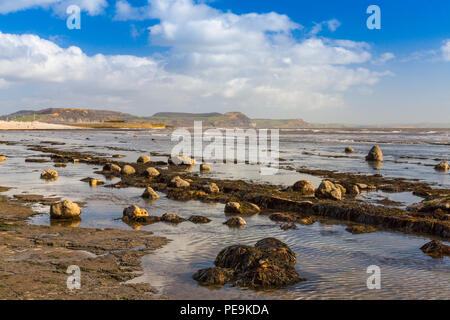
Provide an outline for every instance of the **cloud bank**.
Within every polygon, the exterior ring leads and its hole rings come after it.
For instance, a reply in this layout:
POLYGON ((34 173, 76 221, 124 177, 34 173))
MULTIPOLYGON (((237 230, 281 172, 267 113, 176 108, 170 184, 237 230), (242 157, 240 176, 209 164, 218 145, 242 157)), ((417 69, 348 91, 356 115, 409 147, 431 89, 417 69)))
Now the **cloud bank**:
MULTIPOLYGON (((152 0, 146 7, 134 8, 122 0, 117 2, 116 20, 130 20, 158 19, 158 23, 148 27, 149 41, 153 45, 167 47, 167 52, 149 57, 95 55, 89 57, 78 47, 62 48, 52 42, 33 35, 17 35, 0 33, 0 106, 14 103, 19 106, 60 106, 117 107, 125 111, 146 114, 161 110, 184 111, 226 111, 237 110, 249 113, 273 116, 300 114, 304 110, 339 107, 344 105, 343 95, 354 88, 372 86, 388 73, 372 71, 369 67, 374 59, 367 44, 348 40, 333 40, 312 36, 300 39, 294 37, 293 32, 303 27, 286 16, 275 13, 260 14, 254 13, 240 15, 219 11, 203 3, 196 3, 190 0, 152 0)), ((336 21, 325 24, 330 28, 338 28, 336 21)), ((392 56, 384 56, 387 61, 392 56)))

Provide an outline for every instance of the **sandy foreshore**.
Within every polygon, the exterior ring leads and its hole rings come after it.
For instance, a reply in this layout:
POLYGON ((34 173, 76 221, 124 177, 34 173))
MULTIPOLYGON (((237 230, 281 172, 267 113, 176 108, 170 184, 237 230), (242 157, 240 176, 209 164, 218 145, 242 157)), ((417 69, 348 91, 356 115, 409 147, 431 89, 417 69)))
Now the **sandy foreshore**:
POLYGON ((0 121, 0 130, 65 130, 82 129, 77 127, 64 125, 44 123, 36 121, 30 122, 5 121, 0 121))

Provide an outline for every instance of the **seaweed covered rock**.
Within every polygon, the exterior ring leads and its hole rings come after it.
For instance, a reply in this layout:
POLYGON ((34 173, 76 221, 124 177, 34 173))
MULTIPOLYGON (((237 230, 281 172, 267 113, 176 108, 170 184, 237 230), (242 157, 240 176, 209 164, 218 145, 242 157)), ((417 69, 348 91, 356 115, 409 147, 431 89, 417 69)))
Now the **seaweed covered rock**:
POLYGON ((310 181, 306 180, 302 180, 295 183, 292 188, 294 190, 293 191, 297 192, 302 195, 307 196, 314 196, 316 188, 314 186, 310 181))
POLYGON ((432 257, 437 258, 442 258, 445 256, 450 256, 450 246, 442 244, 442 243, 436 240, 434 240, 430 242, 421 247, 421 250, 426 254, 432 257))
POLYGON ((130 219, 133 220, 140 218, 149 216, 147 210, 140 208, 136 205, 132 205, 132 206, 125 208, 123 212, 123 216, 125 219, 125 217, 130 219))
POLYGON ((64 200, 64 201, 51 205, 50 212, 50 217, 53 219, 74 219, 78 218, 81 214, 81 210, 79 206, 75 203, 69 200, 64 200))
POLYGON ((258 205, 248 202, 228 202, 225 207, 224 210, 225 213, 231 215, 236 214, 249 215, 253 215, 258 214, 262 211, 261 210, 258 205))
POLYGON ((317 190, 316 190, 315 194, 317 198, 325 199, 338 200, 342 200, 342 190, 332 182, 330 181, 326 180, 321 183, 321 184, 317 190))
POLYGON ((215 193, 219 193, 220 191, 219 187, 214 183, 209 183, 202 186, 202 190, 210 194, 215 193))
POLYGON ((158 194, 155 192, 153 188, 149 187, 147 187, 142 195, 143 198, 152 200, 156 200, 160 198, 158 194))
POLYGON ((437 165, 435 166, 435 170, 443 172, 445 172, 449 171, 450 166, 449 166, 448 162, 444 161, 441 162, 437 165))
POLYGON ((241 212, 241 205, 237 202, 229 202, 225 205, 224 211, 228 214, 240 214, 241 212))
POLYGON ((358 225, 351 225, 346 228, 346 231, 351 233, 354 234, 372 233, 376 231, 376 228, 372 226, 358 225))
POLYGON ((297 220, 298 219, 294 216, 290 214, 286 213, 275 213, 271 215, 270 214, 269 219, 276 222, 282 222, 295 223, 297 220))
POLYGON ((369 152, 366 158, 367 161, 371 161, 382 162, 383 160, 383 154, 379 146, 375 145, 369 152))
POLYGON ((188 220, 193 223, 196 224, 206 224, 211 222, 211 219, 208 218, 203 216, 193 215, 195 216, 191 216, 188 220))
POLYGON ((286 244, 274 238, 268 238, 257 242, 254 247, 242 245, 236 245, 225 248, 217 256, 215 262, 216 267, 207 269, 200 270, 194 275, 194 279, 205 285, 211 284, 218 285, 229 283, 243 287, 255 289, 261 289, 280 288, 306 280, 299 277, 294 267, 296 263, 296 255, 286 244))

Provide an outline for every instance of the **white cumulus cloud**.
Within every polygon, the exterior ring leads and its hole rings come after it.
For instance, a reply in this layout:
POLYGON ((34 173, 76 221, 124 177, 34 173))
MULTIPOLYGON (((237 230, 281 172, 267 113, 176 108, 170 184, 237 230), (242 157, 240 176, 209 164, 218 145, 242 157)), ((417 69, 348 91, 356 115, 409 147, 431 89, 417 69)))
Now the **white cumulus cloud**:
POLYGON ((83 10, 87 12, 91 15, 97 15, 103 13, 105 8, 108 6, 108 2, 105 0, 0 0, 0 14, 6 14, 24 10, 39 8, 49 9, 50 8, 60 15, 65 14, 66 8, 72 5, 77 5, 83 10))

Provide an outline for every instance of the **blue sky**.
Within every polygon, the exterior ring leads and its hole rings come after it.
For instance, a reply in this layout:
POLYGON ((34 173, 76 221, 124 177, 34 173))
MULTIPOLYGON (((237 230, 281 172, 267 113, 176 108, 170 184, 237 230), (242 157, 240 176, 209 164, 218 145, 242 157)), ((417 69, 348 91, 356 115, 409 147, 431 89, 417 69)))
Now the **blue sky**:
POLYGON ((196 1, 192 0, 26 0, 18 1, 0 0, 0 107, 5 114, 20 109, 65 106, 113 109, 141 115, 150 115, 159 111, 197 112, 214 111, 241 111, 253 117, 288 118, 303 118, 309 121, 371 124, 421 122, 450 123, 450 1, 365 1, 237 0, 196 1), (81 7, 81 30, 69 30, 66 26, 66 7, 74 3, 81 7), (366 8, 373 3, 381 7, 381 30, 368 30, 366 8))

